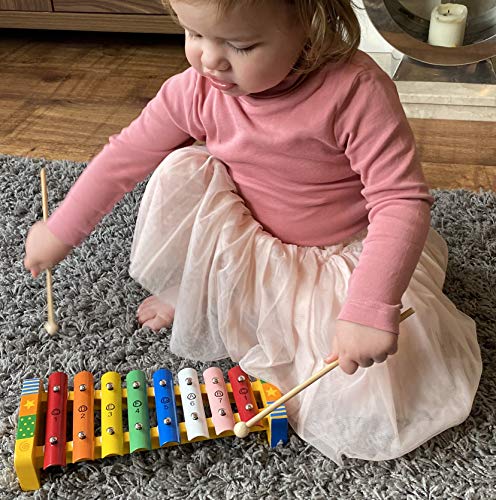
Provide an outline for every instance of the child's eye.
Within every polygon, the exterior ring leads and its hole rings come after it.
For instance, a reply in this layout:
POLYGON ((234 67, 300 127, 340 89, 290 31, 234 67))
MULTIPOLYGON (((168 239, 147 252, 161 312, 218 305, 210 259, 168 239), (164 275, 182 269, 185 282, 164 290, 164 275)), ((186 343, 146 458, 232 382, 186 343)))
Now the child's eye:
POLYGON ((201 38, 201 35, 187 31, 186 30, 186 35, 190 38, 201 38))
POLYGON ((255 48, 255 45, 254 45, 247 47, 240 48, 233 45, 229 44, 232 49, 236 52, 241 53, 245 53, 245 54, 249 52, 255 48))

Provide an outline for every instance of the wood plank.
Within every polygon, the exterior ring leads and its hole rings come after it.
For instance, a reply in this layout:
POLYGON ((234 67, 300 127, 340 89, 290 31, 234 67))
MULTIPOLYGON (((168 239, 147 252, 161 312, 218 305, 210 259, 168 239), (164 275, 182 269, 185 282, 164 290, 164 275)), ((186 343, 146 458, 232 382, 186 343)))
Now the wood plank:
MULTIPOLYGON (((43 11, 52 12, 52 5, 51 0, 0 0, 0 11, 32 11, 39 12, 43 11)), ((4 15, 2 14, 4 13, 0 14, 0 18, 4 15)))
POLYGON ((81 73, 72 78, 71 71, 79 70, 93 74, 116 74, 140 77, 145 83, 152 77, 158 82, 166 77, 179 72, 188 67, 184 52, 184 37, 176 35, 144 34, 128 34, 44 31, 33 31, 12 30, 0 32, 0 96, 10 92, 18 93, 20 97, 25 96, 38 89, 41 93, 45 92, 43 85, 46 81, 53 79, 51 72, 64 74, 76 81, 85 76, 81 73))
POLYGON ((114 13, 156 14, 168 14, 168 11, 164 4, 161 0, 71 0, 53 0, 53 10, 57 12, 114 13))
POLYGON ((480 189, 487 190, 496 191, 496 165, 491 166, 479 165, 451 164, 433 163, 422 162, 422 166, 427 182, 431 188, 448 189, 466 189, 476 191, 480 189))
POLYGON ((0 151, 22 156, 43 157, 52 159, 63 158, 75 161, 87 161, 99 151, 107 141, 109 136, 118 132, 139 114, 143 107, 141 103, 100 103, 88 101, 73 102, 65 100, 54 102, 25 101, 21 106, 17 100, 2 100, 2 105, 13 114, 17 114, 17 120, 11 124, 10 130, 0 136, 0 151))
POLYGON ((165 14, 161 15, 151 14, 147 15, 131 14, 96 14, 53 12, 48 13, 44 12, 35 13, 8 11, 2 11, 0 15, 0 28, 32 29, 63 30, 97 31, 108 32, 155 33, 176 34, 183 33, 182 27, 178 26, 171 16, 165 14))
POLYGON ((494 121, 472 121, 421 119, 409 119, 415 135, 421 160, 430 163, 450 164, 483 165, 492 166, 496 164, 496 125, 494 121))
POLYGON ((6 154, 41 156, 53 159, 64 158, 76 161, 87 161, 102 148, 110 135, 118 132, 138 115, 147 102, 154 96, 164 81, 187 67, 183 46, 184 40, 182 36, 72 32, 33 32, 11 31, 0 33, 0 152, 6 154))

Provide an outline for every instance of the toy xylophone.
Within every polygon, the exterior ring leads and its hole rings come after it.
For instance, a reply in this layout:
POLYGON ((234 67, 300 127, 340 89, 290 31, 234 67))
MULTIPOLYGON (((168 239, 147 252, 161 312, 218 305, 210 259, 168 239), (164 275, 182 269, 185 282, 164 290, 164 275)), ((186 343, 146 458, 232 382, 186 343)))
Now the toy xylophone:
MULTIPOLYGON (((68 391, 68 376, 62 372, 51 373, 46 393, 41 379, 28 379, 23 382, 16 439, 14 464, 22 490, 39 489, 41 469, 124 454, 233 435, 233 428, 237 422, 249 420, 282 395, 274 385, 258 380, 252 381, 238 365, 228 371, 229 382, 225 382, 222 371, 213 366, 203 372, 204 384, 200 384, 197 372, 191 368, 184 368, 177 373, 178 384, 174 386, 173 373, 166 369, 160 369, 153 374, 153 387, 147 387, 145 373, 139 370, 130 371, 126 377, 126 388, 122 387, 120 375, 116 372, 106 372, 101 379, 101 389, 96 391, 92 374, 84 370, 74 376, 74 391, 68 391), (101 435, 95 435, 95 415, 100 415, 101 435), (155 408, 156 426, 150 426, 150 408, 155 408), (123 409, 127 415, 127 432, 123 424, 123 409), (71 428, 71 441, 66 433, 71 428)), ((281 441, 286 444, 288 427, 284 404, 249 430, 267 432, 269 444, 273 447, 281 441)))

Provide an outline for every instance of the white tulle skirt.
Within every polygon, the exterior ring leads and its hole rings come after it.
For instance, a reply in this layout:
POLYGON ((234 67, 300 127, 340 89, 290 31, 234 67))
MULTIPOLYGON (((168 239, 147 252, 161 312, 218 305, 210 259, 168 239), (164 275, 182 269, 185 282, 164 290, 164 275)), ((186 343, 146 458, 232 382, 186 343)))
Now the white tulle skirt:
MULTIPOLYGON (((359 260, 364 233, 347 243, 321 248, 285 244, 265 231, 249 212, 222 163, 209 155, 205 148, 192 147, 173 152, 157 169, 150 180, 141 204, 132 248, 130 275, 151 293, 176 306, 170 349, 177 355, 191 359, 209 361, 229 357, 251 375, 271 382, 286 392, 309 377, 324 366, 323 358, 331 352, 334 324, 346 297, 349 279, 359 260)), ((398 352, 384 362, 348 375, 337 368, 287 403, 289 421, 296 433, 337 463, 342 463, 342 456, 373 460, 391 459, 409 452, 440 432, 465 420, 470 412, 482 369, 474 322, 458 310, 442 291, 447 261, 447 245, 435 231, 431 230, 421 258, 402 300, 404 307, 413 307, 416 313, 401 324, 398 352)))

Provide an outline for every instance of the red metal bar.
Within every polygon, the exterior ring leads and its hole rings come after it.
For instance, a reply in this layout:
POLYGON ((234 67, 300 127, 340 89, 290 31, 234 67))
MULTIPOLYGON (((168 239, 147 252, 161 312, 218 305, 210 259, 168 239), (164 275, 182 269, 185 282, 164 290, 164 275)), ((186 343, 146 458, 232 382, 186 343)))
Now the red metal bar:
POLYGON ((48 380, 47 407, 45 435, 44 463, 43 468, 45 469, 51 466, 66 466, 66 437, 67 413, 68 377, 64 372, 55 372, 50 375, 48 380))
POLYGON ((249 377, 241 368, 240 366, 235 366, 228 371, 228 377, 231 385, 232 391, 241 421, 247 422, 258 413, 258 409, 257 405, 249 377))

